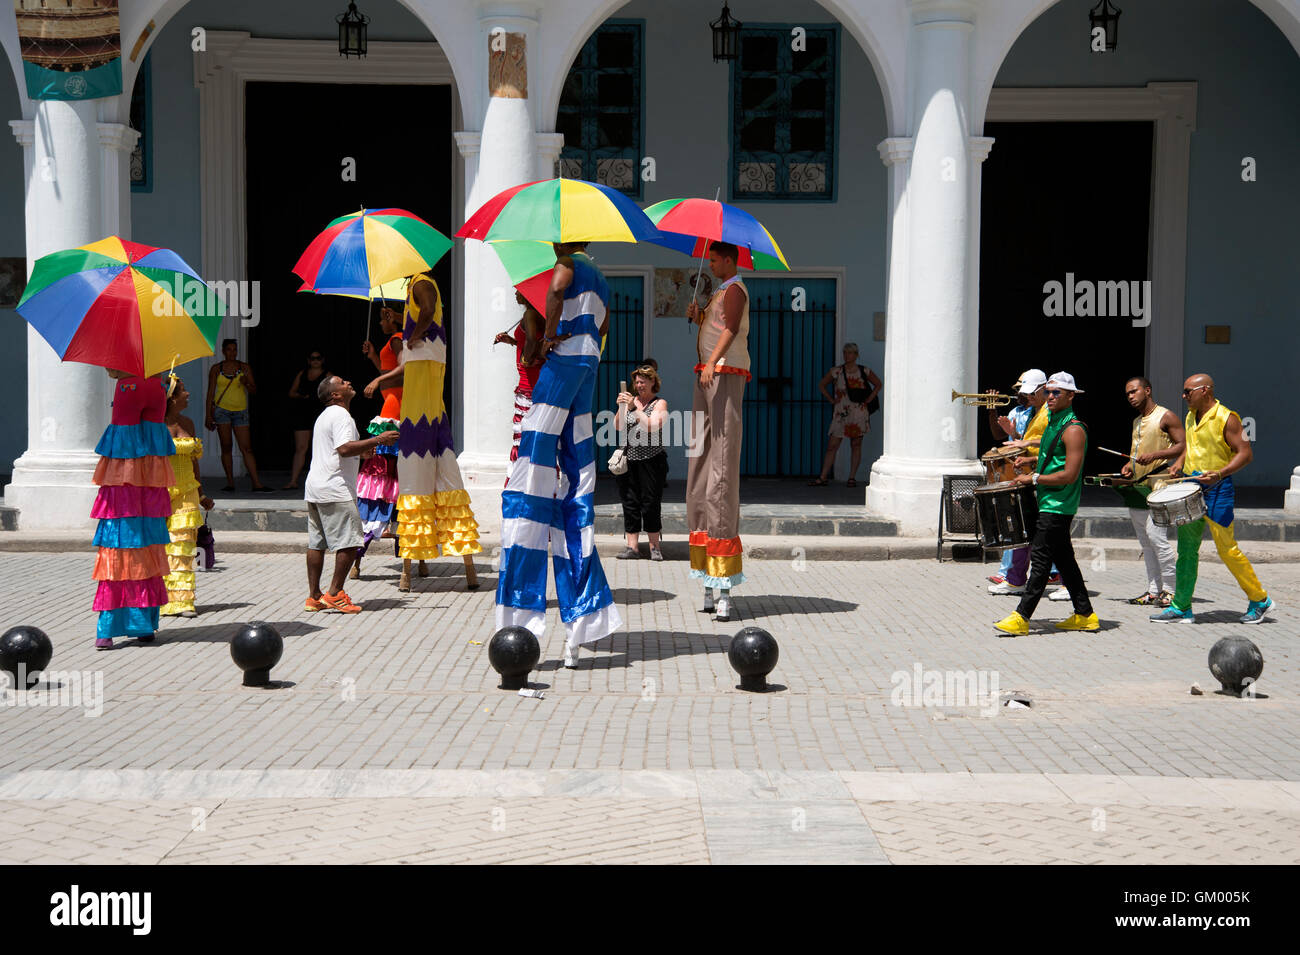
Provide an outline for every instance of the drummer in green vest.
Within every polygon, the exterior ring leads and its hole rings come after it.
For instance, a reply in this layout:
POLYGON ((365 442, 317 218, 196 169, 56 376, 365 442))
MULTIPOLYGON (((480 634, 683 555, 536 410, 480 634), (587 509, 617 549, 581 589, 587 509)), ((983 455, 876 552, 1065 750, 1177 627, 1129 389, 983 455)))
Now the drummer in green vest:
POLYGON ((1239 619, 1242 624, 1259 624, 1276 606, 1261 585, 1251 565, 1237 545, 1233 529, 1235 492, 1231 475, 1252 462, 1254 452, 1245 437, 1239 416, 1216 399, 1213 379, 1207 374, 1196 374, 1186 379, 1182 394, 1189 407, 1185 422, 1187 445, 1185 452, 1172 465, 1173 472, 1194 476, 1203 488, 1207 516, 1178 526, 1178 554, 1175 574, 1176 590, 1169 608, 1149 618, 1156 623, 1195 623, 1191 603, 1198 575, 1199 551, 1207 522, 1220 557, 1248 598, 1247 612, 1239 619))
POLYGON ((1031 569, 1025 591, 1016 610, 994 625, 999 632, 1013 636, 1029 634, 1029 621, 1046 587, 1051 567, 1054 562, 1073 603, 1074 613, 1054 626, 1060 630, 1093 632, 1100 629, 1099 620, 1092 607, 1070 540, 1070 528, 1079 505, 1083 476, 1083 463, 1087 445, 1086 426, 1075 417, 1072 407, 1075 394, 1082 393, 1071 374, 1059 371, 1047 382, 1045 390, 1049 419, 1041 438, 1035 473, 1015 478, 1017 485, 1033 484, 1036 490, 1038 515, 1032 529, 1031 569))

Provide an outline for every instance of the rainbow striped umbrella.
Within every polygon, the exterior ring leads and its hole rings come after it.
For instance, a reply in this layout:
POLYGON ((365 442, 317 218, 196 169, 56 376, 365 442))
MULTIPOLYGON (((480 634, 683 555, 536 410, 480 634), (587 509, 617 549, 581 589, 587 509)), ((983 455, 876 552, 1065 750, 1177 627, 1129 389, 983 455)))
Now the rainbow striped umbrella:
POLYGON ((126 371, 141 377, 156 375, 174 365, 212 354, 225 310, 221 300, 176 253, 111 236, 88 245, 40 257, 16 310, 52 347, 61 360, 126 371))
POLYGON ((323 294, 347 294, 367 297, 372 288, 397 279, 427 271, 452 248, 452 241, 423 220, 406 210, 387 208, 355 212, 334 220, 311 242, 292 270, 305 281, 305 289, 323 294))
POLYGON ((737 246, 739 251, 738 267, 749 269, 789 271, 788 263, 775 240, 762 224, 747 212, 719 201, 696 198, 666 200, 652 205, 645 210, 647 216, 662 232, 671 234, 672 238, 659 242, 695 257, 704 257, 712 241, 728 242, 737 246))
POLYGON ((556 243, 594 241, 633 242, 661 239, 658 231, 642 210, 620 192, 598 183, 572 179, 553 179, 514 186, 499 193, 480 207, 457 233, 456 237, 483 240, 532 240, 556 243))
POLYGON ((499 240, 488 243, 500 259, 512 283, 531 305, 544 315, 546 310, 546 298, 549 290, 556 261, 553 244, 541 241, 513 240, 499 240))

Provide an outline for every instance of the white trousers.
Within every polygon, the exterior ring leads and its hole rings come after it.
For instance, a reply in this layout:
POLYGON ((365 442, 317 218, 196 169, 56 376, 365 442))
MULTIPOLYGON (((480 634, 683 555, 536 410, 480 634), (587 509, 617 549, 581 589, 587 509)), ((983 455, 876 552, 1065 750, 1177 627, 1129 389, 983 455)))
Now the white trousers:
POLYGON ((1168 536, 1169 528, 1157 526, 1151 518, 1150 509, 1129 508, 1130 517, 1143 554, 1148 581, 1148 592, 1154 594, 1165 591, 1173 594, 1175 587, 1176 552, 1168 536))

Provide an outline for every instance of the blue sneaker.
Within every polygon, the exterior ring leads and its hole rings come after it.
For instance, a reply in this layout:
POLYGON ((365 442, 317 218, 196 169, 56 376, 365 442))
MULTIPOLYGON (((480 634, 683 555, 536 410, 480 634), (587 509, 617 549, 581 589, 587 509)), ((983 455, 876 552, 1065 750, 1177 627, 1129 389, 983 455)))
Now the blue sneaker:
POLYGON ((1171 605, 1170 607, 1157 614, 1152 615, 1148 618, 1153 622, 1166 623, 1191 624, 1195 623, 1195 617, 1191 610, 1180 610, 1171 605))
POLYGON ((1271 597, 1267 597, 1262 601, 1250 601, 1246 613, 1239 619, 1242 624, 1257 624, 1263 621, 1266 615, 1277 608, 1271 597))

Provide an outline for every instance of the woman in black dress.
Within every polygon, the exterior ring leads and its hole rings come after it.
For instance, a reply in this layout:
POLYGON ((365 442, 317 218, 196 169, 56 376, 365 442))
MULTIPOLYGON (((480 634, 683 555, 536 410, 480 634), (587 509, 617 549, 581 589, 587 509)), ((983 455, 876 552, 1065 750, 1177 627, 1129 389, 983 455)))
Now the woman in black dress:
POLYGON ((293 429, 295 446, 290 480, 283 489, 298 489, 300 475, 304 467, 315 421, 322 410, 317 394, 317 389, 322 378, 325 374, 322 354, 319 349, 312 349, 309 353, 306 367, 298 372, 289 391, 289 420, 293 429))

